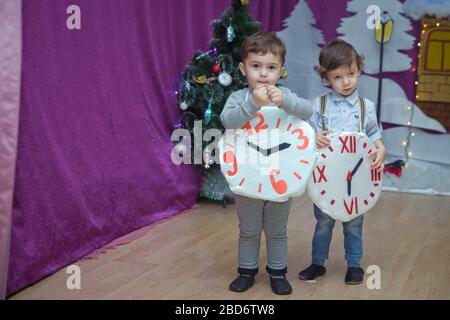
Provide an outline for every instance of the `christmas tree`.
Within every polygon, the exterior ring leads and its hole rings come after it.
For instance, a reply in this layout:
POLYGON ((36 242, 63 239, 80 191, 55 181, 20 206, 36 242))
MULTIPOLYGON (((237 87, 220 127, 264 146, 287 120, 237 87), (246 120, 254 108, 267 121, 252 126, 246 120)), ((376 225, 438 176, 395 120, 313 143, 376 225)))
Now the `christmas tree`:
MULTIPOLYGON (((232 0, 230 8, 218 19, 213 21, 213 36, 210 42, 209 50, 205 52, 196 52, 193 58, 186 66, 183 72, 177 98, 182 112, 180 122, 181 127, 189 130, 191 137, 194 137, 194 125, 199 132, 199 121, 201 121, 201 136, 204 137, 204 133, 209 130, 216 129, 223 133, 223 127, 220 120, 220 115, 227 99, 231 93, 246 86, 246 81, 240 72, 239 68, 241 44, 246 38, 260 29, 260 24, 249 15, 247 6, 249 0, 232 0)), ((225 203, 233 196, 221 172, 214 146, 219 141, 202 141, 208 139, 202 139, 201 150, 203 160, 200 168, 203 172, 203 179, 200 196, 215 200, 221 200, 225 203)), ((186 152, 186 144, 179 144, 180 148, 179 153, 186 152)), ((190 148, 194 148, 194 139, 187 139, 190 148)), ((198 154, 198 150, 194 150, 190 155, 198 154)))

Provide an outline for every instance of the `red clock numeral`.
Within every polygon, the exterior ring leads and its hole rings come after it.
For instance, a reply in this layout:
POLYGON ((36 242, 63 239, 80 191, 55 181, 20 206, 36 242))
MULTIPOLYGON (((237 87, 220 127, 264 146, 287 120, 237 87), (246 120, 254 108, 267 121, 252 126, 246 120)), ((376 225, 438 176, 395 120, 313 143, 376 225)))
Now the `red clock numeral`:
POLYGON ((309 140, 307 136, 305 136, 303 130, 301 129, 296 129, 292 131, 292 134, 298 133, 298 139, 303 141, 303 144, 296 147, 298 148, 296 149, 303 150, 307 148, 309 144, 309 140))
POLYGON ((321 183, 322 179, 323 180, 326 182, 328 182, 326 177, 325 174, 326 165, 321 166, 323 167, 316 166, 317 171, 319 176, 317 180, 316 175, 316 170, 313 170, 313 179, 314 183, 321 183))
MULTIPOLYGON (((258 119, 259 117, 259 122, 256 124, 255 129, 256 133, 257 133, 268 128, 268 126, 269 125, 265 124, 265 119, 263 115, 259 112, 256 112, 255 115, 258 119)), ((242 128, 245 129, 249 130, 248 131, 248 135, 254 134, 249 120, 242 128)))
POLYGON ((229 170, 227 172, 228 176, 235 176, 238 171, 238 165, 236 159, 235 153, 231 151, 228 151, 224 153, 223 158, 224 162, 227 164, 233 163, 233 171, 229 170))
POLYGON ((377 172, 377 170, 376 169, 372 169, 371 172, 371 181, 375 181, 373 182, 380 181, 381 179, 381 172, 377 172))
POLYGON ((340 142, 341 140, 342 146, 341 153, 345 153, 343 152, 345 151, 349 153, 356 153, 356 137, 354 136, 345 136, 344 138, 340 137, 339 138, 340 142))
POLYGON ((270 172, 270 181, 272 186, 276 193, 281 194, 282 194, 286 193, 287 189, 287 184, 284 180, 280 179, 279 181, 276 181, 274 175, 280 173, 280 170, 275 169, 270 172))
POLYGON ((350 216, 352 214, 354 209, 355 209, 356 214, 358 214, 358 201, 357 197, 353 197, 355 198, 351 198, 351 201, 349 206, 344 198, 343 200, 345 209, 350 216))

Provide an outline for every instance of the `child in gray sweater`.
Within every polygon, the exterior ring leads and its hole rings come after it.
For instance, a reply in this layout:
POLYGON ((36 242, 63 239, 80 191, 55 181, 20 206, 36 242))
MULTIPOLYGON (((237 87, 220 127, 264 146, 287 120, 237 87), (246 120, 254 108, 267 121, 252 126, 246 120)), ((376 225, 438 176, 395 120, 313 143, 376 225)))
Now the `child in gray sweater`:
MULTIPOLYGON (((282 41, 272 32, 266 33, 260 32, 251 36, 242 44, 240 70, 247 80, 248 88, 236 91, 230 95, 221 114, 221 121, 226 129, 237 129, 242 127, 250 120, 255 117, 255 113, 263 106, 270 105, 275 105, 289 113, 305 120, 309 119, 312 114, 312 105, 308 100, 302 99, 285 87, 276 87, 277 82, 283 70, 286 49, 282 41)), ((268 261, 266 269, 269 274, 272 291, 279 295, 291 294, 292 288, 285 276, 287 272, 287 224, 291 203, 291 198, 284 202, 267 201, 235 195, 235 200, 240 229, 238 255, 239 264, 237 270, 239 275, 229 286, 229 290, 237 292, 243 292, 249 289, 254 283, 254 278, 258 270, 261 232, 264 230, 267 241, 267 257, 268 261)))

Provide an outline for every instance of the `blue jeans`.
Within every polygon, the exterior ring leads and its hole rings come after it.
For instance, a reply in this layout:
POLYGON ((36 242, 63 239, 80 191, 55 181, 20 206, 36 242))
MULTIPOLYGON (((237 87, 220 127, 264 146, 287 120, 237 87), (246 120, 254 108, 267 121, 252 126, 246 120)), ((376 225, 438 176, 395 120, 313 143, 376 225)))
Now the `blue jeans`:
MULTIPOLYGON (((329 248, 331 241, 333 228, 335 224, 335 220, 323 212, 314 204, 314 214, 317 221, 312 243, 312 263, 321 265, 325 265, 325 260, 328 258, 329 248)), ((364 216, 363 215, 348 222, 343 222, 344 243, 345 251, 345 257, 348 267, 359 267, 363 254, 362 232, 363 226, 363 220, 364 216)))

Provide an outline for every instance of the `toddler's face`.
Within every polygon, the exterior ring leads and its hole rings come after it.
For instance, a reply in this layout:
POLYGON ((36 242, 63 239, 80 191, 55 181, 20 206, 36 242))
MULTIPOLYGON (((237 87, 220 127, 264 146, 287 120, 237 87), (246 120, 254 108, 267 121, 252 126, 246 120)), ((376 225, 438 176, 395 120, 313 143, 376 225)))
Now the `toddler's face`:
POLYGON ((327 79, 325 80, 328 85, 330 85, 333 90, 343 96, 349 96, 357 89, 358 79, 361 73, 357 66, 356 61, 353 61, 350 67, 348 66, 341 66, 340 68, 327 72, 327 79))
POLYGON ((282 62, 281 57, 270 52, 264 54, 260 53, 249 53, 244 63, 240 62, 239 66, 242 73, 246 78, 248 83, 249 90, 252 91, 259 85, 275 85, 280 77, 282 66, 282 62))

